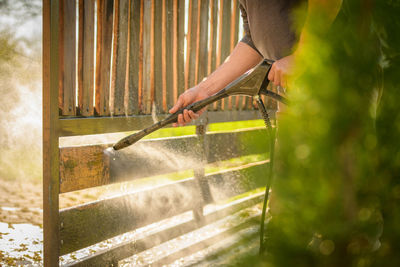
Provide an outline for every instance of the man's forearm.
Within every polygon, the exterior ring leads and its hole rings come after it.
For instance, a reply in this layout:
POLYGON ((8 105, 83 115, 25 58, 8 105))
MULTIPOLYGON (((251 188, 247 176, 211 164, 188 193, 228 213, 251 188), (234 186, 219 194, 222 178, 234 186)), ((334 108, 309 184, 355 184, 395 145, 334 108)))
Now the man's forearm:
POLYGON ((197 86, 208 93, 206 94, 212 95, 220 90, 244 73, 258 64, 262 59, 258 52, 245 43, 239 42, 228 58, 211 74, 197 86))

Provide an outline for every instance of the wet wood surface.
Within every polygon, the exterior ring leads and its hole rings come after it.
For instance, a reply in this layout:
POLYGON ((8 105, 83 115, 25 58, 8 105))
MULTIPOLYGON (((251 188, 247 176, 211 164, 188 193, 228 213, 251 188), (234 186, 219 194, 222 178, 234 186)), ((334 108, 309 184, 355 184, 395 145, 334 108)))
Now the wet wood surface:
MULTIPOLYGON (((177 224, 177 225, 136 240, 122 242, 118 245, 106 250, 94 254, 84 258, 79 262, 73 265, 67 265, 70 266, 95 266, 109 264, 119 260, 124 259, 138 253, 190 232, 195 230, 202 226, 197 220, 191 220, 190 221, 177 224)), ((212 223, 236 212, 261 202, 263 198, 263 192, 231 203, 204 215, 203 219, 203 223, 206 224, 212 223)))
MULTIPOLYGON (((175 137, 151 140, 144 140, 125 149, 111 153, 108 153, 104 150, 111 145, 94 145, 71 147, 64 147, 60 149, 60 171, 61 179, 60 192, 66 192, 124 181, 196 168, 201 164, 198 153, 194 148, 198 145, 199 139, 194 136, 175 137)), ((267 145, 267 137, 265 129, 261 129, 244 130, 231 133, 211 133, 206 135, 207 144, 205 157, 207 162, 210 163, 240 156, 263 153, 266 149, 267 145)))

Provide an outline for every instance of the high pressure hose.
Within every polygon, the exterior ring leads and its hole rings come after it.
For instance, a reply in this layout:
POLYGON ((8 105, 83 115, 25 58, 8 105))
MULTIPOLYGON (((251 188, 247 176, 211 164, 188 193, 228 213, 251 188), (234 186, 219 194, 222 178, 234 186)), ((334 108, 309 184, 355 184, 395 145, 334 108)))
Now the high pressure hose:
POLYGON ((273 129, 271 123, 270 119, 264 104, 260 96, 258 94, 254 97, 257 102, 259 110, 260 110, 266 126, 268 133, 269 137, 270 151, 270 155, 269 170, 267 176, 266 186, 264 199, 261 218, 260 227, 260 243, 259 254, 261 255, 264 251, 264 236, 265 220, 267 205, 269 197, 269 193, 272 181, 273 175, 274 152, 275 148, 275 134, 273 129))

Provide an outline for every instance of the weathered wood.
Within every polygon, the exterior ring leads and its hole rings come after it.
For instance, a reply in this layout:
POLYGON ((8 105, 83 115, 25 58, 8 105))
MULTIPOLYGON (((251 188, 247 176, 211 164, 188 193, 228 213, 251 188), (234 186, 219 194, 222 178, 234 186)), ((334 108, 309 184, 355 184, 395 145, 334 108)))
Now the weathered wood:
POLYGON ((113 0, 97 0, 97 37, 96 60, 96 75, 95 104, 95 109, 98 115, 106 116, 110 114, 109 103, 110 76, 112 41, 113 19, 113 0))
POLYGON ((209 4, 209 0, 200 1, 199 14, 198 22, 199 26, 198 28, 199 32, 198 42, 196 54, 197 62, 197 70, 196 75, 195 84, 197 84, 203 80, 203 78, 207 76, 207 58, 208 60, 207 52, 208 36, 209 4))
POLYGON ((185 87, 185 63, 184 59, 185 39, 185 0, 176 0, 178 1, 177 8, 178 6, 177 15, 177 25, 178 33, 177 31, 178 39, 178 45, 177 50, 178 48, 177 58, 178 56, 177 63, 177 68, 178 94, 179 94, 183 93, 186 88, 185 87))
POLYGON ((144 114, 150 114, 152 109, 152 105, 154 100, 154 17, 155 5, 154 0, 144 0, 143 13, 143 75, 142 100, 140 111, 144 114))
POLYGON ((195 81, 196 63, 197 65, 196 59, 196 55, 197 41, 199 36, 197 34, 198 22, 199 0, 189 1, 188 19, 187 46, 186 51, 187 51, 186 55, 185 72, 185 88, 186 90, 190 88, 195 85, 195 81))
POLYGON ((62 111, 62 115, 75 115, 76 109, 75 95, 76 83, 76 59, 75 61, 76 53, 76 1, 61 0, 59 8, 60 8, 60 21, 59 19, 60 27, 59 41, 60 51, 59 56, 60 65, 59 72, 60 70, 59 89, 59 103, 62 111))
MULTIPOLYGON (((232 3, 232 12, 230 25, 231 29, 230 38, 231 36, 230 43, 230 51, 231 53, 238 42, 239 26, 239 21, 240 11, 238 5, 238 0, 233 0, 232 3)), ((228 110, 237 109, 238 104, 239 100, 239 96, 232 96, 230 99, 229 108, 230 109, 228 110)))
POLYGON ((100 146, 74 147, 66 147, 60 149, 60 193, 68 192, 102 185, 108 184, 110 179, 109 168, 109 161, 105 159, 104 150, 107 146, 98 145, 100 146), (78 175, 81 178, 76 179, 78 175))
POLYGON ((138 106, 139 104, 139 82, 142 78, 142 57, 141 34, 141 26, 142 6, 142 1, 138 0, 130 0, 130 17, 129 40, 129 76, 128 80, 129 86, 128 92, 126 96, 127 104, 127 115, 137 114, 139 110, 138 106))
POLYGON ((156 113, 160 113, 164 110, 163 106, 166 106, 164 95, 164 90, 166 96, 166 84, 163 83, 163 64, 162 64, 165 54, 162 53, 165 48, 165 36, 162 35, 165 24, 163 21, 163 10, 165 7, 165 0, 163 0, 154 5, 154 25, 153 23, 154 31, 154 43, 156 44, 154 47, 154 62, 158 63, 153 65, 154 73, 154 105, 156 109, 156 113))
POLYGON ((163 34, 165 45, 165 49, 164 53, 165 55, 163 63, 163 86, 165 83, 165 90, 163 87, 163 98, 165 99, 165 103, 164 110, 167 112, 174 105, 175 101, 174 97, 175 93, 173 81, 174 77, 174 68, 176 68, 177 61, 174 58, 174 43, 173 45, 174 27, 173 23, 174 17, 174 12, 173 8, 174 0, 165 0, 165 9, 163 13, 165 20, 162 24, 166 26, 163 28, 164 32, 163 34))
POLYGON ((133 146, 111 154, 103 150, 112 144, 72 147, 61 147, 60 152, 60 167, 61 183, 60 187, 61 193, 129 180, 174 172, 189 169, 202 169, 202 159, 206 157, 206 162, 210 163, 235 157, 266 152, 267 140, 265 129, 261 128, 256 128, 227 133, 209 133, 203 137, 207 141, 204 149, 205 157, 198 152, 199 139, 194 136, 175 137, 140 141, 133 146))
MULTIPOLYGON (((217 65, 217 60, 218 40, 218 20, 219 16, 218 7, 218 1, 220 0, 210 0, 210 28, 208 56, 208 74, 210 74, 216 69, 217 65)), ((218 105, 218 103, 214 103, 213 105, 209 105, 208 109, 209 111, 216 110, 218 105)))
MULTIPOLYGON (((188 233, 197 229, 203 225, 194 220, 190 220, 190 221, 182 223, 167 229, 155 233, 137 240, 127 241, 121 243, 107 250, 96 253, 93 255, 86 257, 75 263, 67 266, 91 266, 106 265, 126 258, 140 252, 158 245, 187 233, 188 233)), ((254 205, 262 201, 263 197, 263 193, 258 193, 248 197, 242 198, 240 199, 206 213, 203 219, 204 224, 209 224, 241 210, 254 205)))
POLYGON ((208 51, 207 70, 208 74, 210 74, 215 70, 216 66, 216 59, 217 41, 218 27, 217 29, 218 23, 218 0, 210 0, 210 25, 209 46, 208 51))
MULTIPOLYGON (((231 32, 230 25, 231 20, 232 10, 231 6, 232 0, 223 0, 220 2, 222 7, 222 20, 220 20, 221 31, 220 32, 220 54, 219 61, 220 59, 220 64, 222 64, 230 54, 230 36, 231 32)), ((222 100, 221 101, 221 109, 223 110, 227 110, 229 109, 229 105, 231 101, 231 98, 226 98, 222 100)))
MULTIPOLYGON (((134 116, 122 117, 102 117, 98 118, 94 117, 88 118, 81 118, 61 119, 60 121, 59 136, 71 136, 109 133, 125 131, 131 131, 140 130, 154 123, 151 115, 140 115, 142 116, 132 115, 134 116)), ((257 110, 250 110, 246 111, 215 111, 208 112, 208 123, 214 123, 230 121, 239 121, 259 119, 262 118, 257 110)), ((159 115, 158 117, 160 120, 169 115, 159 115)), ((270 116, 274 116, 273 110, 269 112, 270 116)))
POLYGON ((115 0, 114 30, 113 47, 113 67, 112 71, 111 92, 111 115, 125 115, 124 100, 125 88, 127 85, 126 79, 127 69, 128 35, 129 9, 129 0, 115 0))
POLYGON ((59 262, 60 237, 59 230, 59 171, 58 173, 59 163, 58 139, 57 131, 59 122, 58 117, 59 104, 58 100, 59 94, 59 78, 60 59, 59 55, 61 52, 59 49, 59 15, 60 1, 56 0, 44 0, 43 3, 43 66, 43 90, 42 94, 43 98, 43 225, 44 245, 43 243, 44 254, 43 261, 45 266, 58 266, 59 262))
POLYGON ((61 250, 62 255, 88 246, 112 237, 135 229, 179 214, 191 210, 199 199, 199 195, 198 190, 192 179, 188 179, 182 181, 153 189, 125 195, 94 202, 72 208, 66 209, 60 211, 60 221, 62 224, 60 235, 62 241, 61 250))
POLYGON ((79 115, 86 116, 92 116, 94 112, 93 109, 94 81, 94 26, 95 0, 79 0, 79 30, 78 53, 78 99, 79 115))

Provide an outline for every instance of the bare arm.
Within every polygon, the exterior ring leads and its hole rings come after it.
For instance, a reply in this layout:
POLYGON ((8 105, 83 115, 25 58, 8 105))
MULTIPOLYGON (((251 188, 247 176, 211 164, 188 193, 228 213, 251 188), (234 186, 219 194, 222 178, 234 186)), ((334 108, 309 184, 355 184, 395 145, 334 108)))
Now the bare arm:
MULTIPOLYGON (((175 105, 168 112, 173 113, 186 106, 192 103, 203 99, 216 93, 244 73, 258 64, 263 59, 258 52, 245 43, 239 42, 230 55, 216 70, 196 86, 191 88, 180 95, 175 105)), ((178 116, 178 123, 173 125, 175 126, 179 125, 182 126, 194 119, 198 118, 203 111, 197 113, 185 110, 184 113, 178 116)))
POLYGON ((291 72, 293 67, 295 55, 306 45, 308 41, 308 37, 312 23, 318 22, 323 23, 322 27, 328 29, 332 23, 335 19, 340 9, 343 0, 308 0, 308 6, 307 15, 305 23, 300 35, 298 47, 294 53, 288 56, 278 60, 272 65, 271 70, 267 78, 276 85, 285 87, 287 84, 287 77, 291 72), (315 18, 323 18, 322 20, 320 19, 316 20, 315 18))

